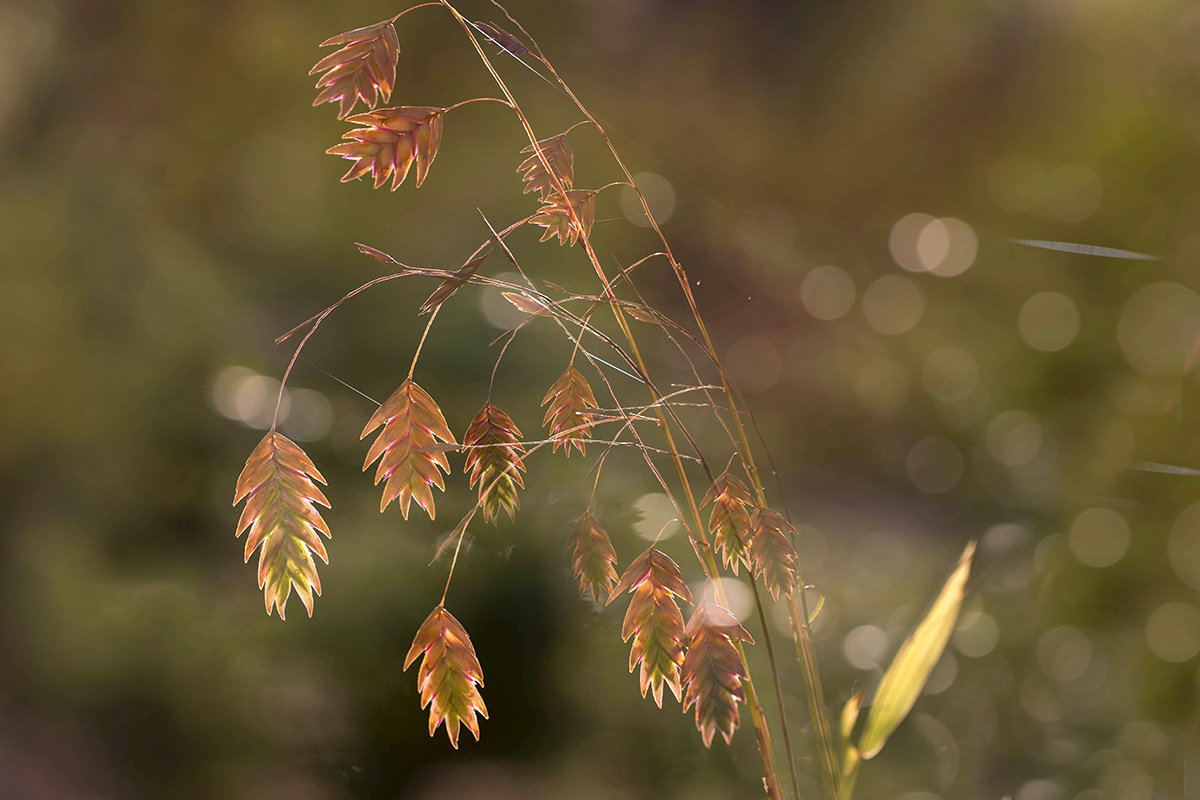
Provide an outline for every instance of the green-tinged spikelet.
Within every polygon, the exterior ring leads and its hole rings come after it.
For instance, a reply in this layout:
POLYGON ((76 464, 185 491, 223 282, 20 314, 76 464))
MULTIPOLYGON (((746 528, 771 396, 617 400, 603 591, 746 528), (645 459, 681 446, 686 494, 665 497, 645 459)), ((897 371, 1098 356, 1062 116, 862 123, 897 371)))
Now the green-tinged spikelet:
POLYGON ((418 630, 404 663, 404 670, 408 669, 418 656, 423 656, 417 682, 423 708, 430 707, 429 730, 430 736, 443 722, 452 745, 457 749, 460 724, 468 729, 478 741, 480 734, 476 713, 487 719, 488 712, 478 690, 483 684, 482 670, 469 637, 459 622, 440 604, 429 616, 418 630))
POLYGON ((668 556, 652 546, 633 561, 610 594, 608 603, 627 590, 633 593, 622 629, 622 639, 626 641, 633 636, 629 664, 630 672, 641 662, 640 686, 642 697, 652 688, 654 701, 661 708, 664 684, 670 688, 678 701, 681 697, 680 669, 683 659, 684 620, 675 598, 691 603, 692 597, 675 562, 668 556))
POLYGON ((591 410, 598 407, 590 386, 582 374, 572 367, 568 368, 547 392, 542 402, 543 406, 549 404, 542 424, 549 427, 550 437, 555 440, 553 452, 561 446, 569 457, 573 445, 581 454, 585 454, 584 439, 588 438, 595 415, 591 410))
POLYGON ((778 600, 780 594, 790 595, 796 587, 796 553, 789 536, 795 534, 795 528, 779 513, 769 509, 757 508, 751 518, 751 531, 749 553, 755 576, 761 578, 774 599, 778 600))
POLYGON ((313 609, 313 593, 320 595, 321 585, 312 554, 328 564, 327 552, 317 532, 329 537, 331 533, 313 503, 318 503, 328 508, 329 502, 314 482, 326 483, 324 478, 304 452, 286 437, 272 430, 260 442, 247 460, 236 484, 234 506, 245 499, 246 503, 237 526, 236 535, 249 531, 243 557, 247 562, 255 550, 261 547, 258 569, 259 587, 263 589, 267 614, 277 607, 281 620, 285 618, 286 603, 293 586, 311 617, 313 609))
POLYGON ((525 469, 522 459, 526 447, 520 442, 521 432, 508 415, 492 404, 486 403, 469 426, 463 440, 466 456, 465 469, 470 475, 470 485, 473 489, 477 483, 484 521, 495 522, 502 510, 513 520, 519 504, 518 489, 525 488, 520 472, 525 469))
POLYGON ((720 551, 724 565, 737 575, 741 564, 751 567, 748 548, 751 529, 750 508, 755 504, 749 490, 738 478, 726 472, 717 477, 701 502, 701 506, 713 503, 709 524, 714 544, 720 551))
POLYGON ((753 644, 753 640, 730 611, 716 604, 701 602, 684 628, 689 647, 681 668, 684 688, 684 711, 695 705, 695 722, 706 747, 710 747, 715 733, 720 732, 726 743, 730 743, 739 722, 738 702, 745 702, 745 691, 742 686, 747 674, 734 642, 740 640, 753 644))
POLYGON ((586 597, 589 592, 595 601, 600 602, 609 598, 613 585, 617 580, 617 574, 615 570, 616 554, 610 539, 605 530, 590 512, 585 512, 575 525, 566 543, 566 549, 573 548, 572 563, 573 574, 579 580, 581 596, 586 597))
POLYGON ((310 70, 309 75, 324 72, 316 84, 319 92, 312 106, 328 102, 339 103, 339 119, 345 118, 360 99, 370 108, 390 97, 394 85, 399 46, 396 30, 391 19, 332 37, 321 43, 320 47, 339 46, 338 50, 322 59, 310 70))
POLYGON ((411 500, 415 500, 433 519, 436 515, 432 487, 445 490, 441 472, 449 472, 449 464, 442 445, 438 441, 454 445, 455 440, 438 406, 428 394, 409 378, 376 411, 366 425, 360 438, 364 438, 377 428, 383 427, 364 460, 364 472, 375 461, 380 460, 374 480, 376 485, 386 479, 380 507, 382 512, 393 499, 399 503, 403 517, 407 519, 411 500))

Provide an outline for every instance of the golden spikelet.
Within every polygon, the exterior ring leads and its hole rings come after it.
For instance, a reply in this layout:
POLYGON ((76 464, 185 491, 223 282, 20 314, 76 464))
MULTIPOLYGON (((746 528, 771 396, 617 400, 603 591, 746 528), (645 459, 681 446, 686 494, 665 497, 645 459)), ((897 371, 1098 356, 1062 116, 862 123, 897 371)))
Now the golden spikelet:
POLYGON ((706 747, 710 747, 715 733, 720 732, 727 744, 731 742, 733 734, 739 723, 738 703, 747 701, 742 684, 747 674, 734 642, 740 640, 753 644, 753 639, 730 611, 716 604, 701 602, 684 628, 689 646, 681 668, 684 693, 683 707, 685 712, 694 705, 695 722, 706 747))
POLYGON ((411 500, 415 500, 433 519, 436 514, 432 486, 444 490, 443 472, 449 472, 449 464, 442 445, 436 440, 453 445, 455 440, 438 406, 428 394, 408 378, 376 411, 366 425, 360 438, 364 438, 381 425, 382 429, 369 450, 363 466, 364 472, 378 458, 379 462, 374 481, 376 485, 387 479, 380 506, 382 512, 393 499, 398 501, 403 517, 407 519, 411 500))
POLYGON ((390 97, 394 83, 399 49, 399 43, 392 19, 346 32, 330 38, 321 43, 320 47, 337 46, 341 48, 319 61, 310 71, 309 75, 325 72, 316 82, 319 92, 312 106, 328 102, 339 103, 339 119, 344 119, 360 99, 370 108, 390 97))
POLYGON ((740 563, 751 567, 748 549, 751 529, 751 523, 749 507, 753 507, 754 501, 748 488, 738 478, 726 472, 717 477, 701 502, 702 507, 711 502, 713 506, 709 520, 709 528, 712 534, 714 544, 720 551, 724 565, 738 575, 740 563))
POLYGON ((589 592, 596 602, 607 600, 617 579, 615 568, 616 556, 612 543, 605 530, 590 512, 585 512, 577 522, 567 540, 565 549, 573 548, 572 567, 574 577, 579 580, 581 597, 586 597, 589 592))
POLYGON ((311 617, 313 609, 313 592, 320 596, 321 586, 312 554, 328 564, 327 552, 317 532, 331 537, 328 527, 313 504, 318 503, 328 508, 329 502, 313 481, 324 484, 325 480, 312 462, 300 448, 281 434, 271 430, 251 453, 237 481, 234 506, 245 499, 246 503, 236 528, 236 537, 249 530, 244 551, 244 560, 248 561, 254 551, 261 547, 258 569, 258 582, 263 591, 268 616, 277 607, 281 620, 285 618, 286 604, 293 586, 311 617))
POLYGON ((749 553, 755 576, 761 578, 774 599, 778 600, 780 593, 790 595, 796 587, 796 553, 789 536, 795 534, 795 528, 779 513, 769 509, 757 508, 752 515, 749 553))
POLYGON ((539 141, 537 150, 532 144, 526 147, 520 152, 532 154, 518 166, 517 171, 523 173, 523 180, 526 184, 523 194, 535 191, 539 192, 539 199, 544 203, 558 192, 551 175, 543 165, 537 154, 539 148, 555 175, 557 175, 564 189, 569 189, 573 186, 574 170, 574 155, 564 133, 539 141))
POLYGON ((553 452, 563 446, 569 457, 572 445, 585 455, 585 440, 589 436, 595 416, 590 410, 598 407, 590 386, 582 374, 572 367, 568 368, 547 392, 541 404, 548 407, 542 424, 549 427, 550 438, 555 440, 553 452))
POLYGON ((457 749, 460 724, 468 729, 478 741, 480 734, 477 713, 486 719, 489 714, 477 688, 483 686, 482 670, 468 635, 459 622, 440 604, 419 628, 404 663, 404 670, 408 669, 418 656, 423 657, 418 673, 417 683, 423 708, 430 707, 429 730, 431 737, 442 722, 453 747, 457 749))
POLYGON ((651 546, 630 565, 610 594, 608 603, 627 590, 634 593, 623 623, 622 638, 625 642, 633 637, 629 664, 630 672, 641 662, 640 685, 642 697, 652 688, 654 701, 661 708, 664 684, 670 688, 678 701, 681 697, 680 669, 683 659, 684 623, 675 597, 691 603, 693 598, 682 578, 678 566, 664 553, 651 546))
POLYGON ((391 190, 396 190, 405 180, 414 162, 416 163, 416 187, 421 186, 436 155, 441 141, 445 108, 424 106, 404 106, 395 108, 385 108, 351 116, 347 121, 353 124, 365 126, 347 132, 341 137, 350 141, 342 142, 326 150, 327 154, 337 155, 356 162, 340 180, 345 183, 371 173, 374 179, 374 188, 378 188, 392 178, 391 190))
POLYGON ((519 504, 518 489, 525 488, 520 472, 525 469, 522 459, 526 447, 520 442, 521 433, 510 417, 491 403, 486 403, 471 423, 463 439, 466 455, 465 471, 470 474, 470 487, 474 488, 477 483, 484 521, 494 523, 502 510, 507 513, 510 519, 514 519, 519 504))
POLYGON ((530 220, 531 224, 547 228, 539 241, 545 241, 555 236, 559 238, 560 245, 570 242, 573 246, 582 234, 586 238, 590 233, 595 220, 596 208, 596 192, 591 190, 567 189, 565 201, 562 194, 553 194, 530 220), (580 222, 578 226, 572 219, 568 203, 580 222))

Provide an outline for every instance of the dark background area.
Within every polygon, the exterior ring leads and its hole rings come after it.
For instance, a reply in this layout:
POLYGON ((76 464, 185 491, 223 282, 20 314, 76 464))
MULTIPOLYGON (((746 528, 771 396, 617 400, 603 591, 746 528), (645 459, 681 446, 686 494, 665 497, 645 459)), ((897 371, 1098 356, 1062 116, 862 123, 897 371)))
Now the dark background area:
MULTIPOLYGON (((720 350, 752 402, 798 523, 804 576, 826 600, 816 628, 827 697, 835 713, 854 692, 871 689, 970 537, 982 542, 959 630, 913 714, 860 779, 857 797, 1147 800, 1195 795, 1200 595, 1200 399, 1194 366, 1200 341, 1200 6, 1184 0, 796 3, 513 0, 511 7, 613 137, 659 209, 720 350), (1029 246, 1014 239, 1088 243, 1156 257, 1112 258, 1029 246)), ((706 752, 690 720, 640 698, 619 635, 623 601, 605 610, 579 599, 561 543, 588 501, 590 462, 542 453, 532 458, 516 523, 474 527, 448 597, 483 662, 489 711, 480 742, 428 738, 412 672, 400 669, 414 631, 440 597, 447 563, 428 565, 438 540, 473 503, 457 458, 436 521, 378 509, 357 436, 374 406, 329 375, 381 400, 404 378, 424 321, 415 315, 429 281, 397 280, 354 299, 328 319, 295 369, 282 431, 301 443, 330 481, 330 557, 314 616, 267 617, 235 531, 232 485, 270 417, 263 418, 291 351, 272 340, 382 268, 353 247, 363 241, 419 266, 455 267, 488 235, 478 214, 505 225, 534 208, 516 176, 522 130, 500 105, 475 104, 448 114, 442 148, 425 184, 391 193, 337 181, 347 164, 322 153, 347 129, 330 106, 310 108, 319 41, 400 11, 382 2, 6 2, 0 10, 0 796, 7 798, 701 798, 754 797, 761 768, 749 726, 706 752)), ((440 314, 416 374, 459 436, 482 402, 497 348, 487 346, 515 318, 493 291, 464 290, 440 314)), ((456 25, 432 7, 404 16, 394 104, 443 105, 496 91, 456 25)), ((663 499, 636 453, 618 452, 606 465, 595 503, 624 567, 659 527, 663 499)), ((524 331, 503 361, 492 398, 537 439, 541 395, 563 368, 572 348, 549 322, 524 331)), ((820 791, 802 689, 783 617, 768 609, 806 798, 820 791)), ((615 187, 601 194, 593 240, 602 259, 626 263, 656 248, 615 187)), ((510 239, 528 273, 582 293, 598 290, 581 250, 538 243, 532 228, 510 239)), ((497 60, 542 136, 578 121, 568 102, 518 64, 497 60)), ((575 131, 577 186, 598 186, 620 177, 595 134, 575 131)), ((662 262, 640 271, 642 290, 682 323, 688 312, 662 262)), ((647 357, 666 381, 691 380, 677 355, 647 332, 647 357)), ((701 577, 682 535, 664 541, 691 583, 701 577)), ((502 21, 487 2, 463 2, 468 17, 502 21)), ((729 445, 711 428, 700 439, 723 463, 729 445)))

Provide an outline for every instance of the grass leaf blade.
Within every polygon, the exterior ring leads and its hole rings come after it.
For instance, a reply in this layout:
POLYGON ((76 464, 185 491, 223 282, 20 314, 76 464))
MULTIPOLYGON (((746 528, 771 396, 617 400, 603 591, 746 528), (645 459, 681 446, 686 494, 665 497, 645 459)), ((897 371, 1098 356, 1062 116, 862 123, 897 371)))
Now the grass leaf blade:
POLYGON ((883 678, 871 707, 859 747, 863 759, 869 759, 878 754, 890 736, 908 714, 924 686, 933 668, 942 655, 959 615, 976 545, 972 541, 964 551, 957 565, 924 618, 905 641, 883 678))

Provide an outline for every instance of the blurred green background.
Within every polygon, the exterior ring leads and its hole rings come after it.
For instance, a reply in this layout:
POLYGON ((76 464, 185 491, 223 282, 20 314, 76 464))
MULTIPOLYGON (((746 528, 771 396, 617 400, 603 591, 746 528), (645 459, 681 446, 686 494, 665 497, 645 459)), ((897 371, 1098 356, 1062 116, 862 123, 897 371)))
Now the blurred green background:
MULTIPOLYGON (((831 706, 871 687, 971 536, 982 544, 961 624, 917 709, 860 779, 858 797, 1143 800, 1196 796, 1200 563, 1200 401, 1195 367, 1200 345, 1200 7, 1190 0, 819 2, 512 1, 511 6, 614 137, 660 211, 720 347, 756 410, 801 534, 804 575, 826 599, 817 642, 831 706), (1089 243, 1158 257, 1113 258, 1020 245, 1014 238, 1089 243)), ((447 603, 471 634, 487 678, 482 742, 428 739, 412 673, 400 669, 413 633, 440 596, 446 563, 427 566, 438 540, 472 503, 458 461, 436 521, 379 512, 357 436, 373 405, 326 374, 381 400, 403 379, 423 322, 414 313, 430 282, 393 281, 345 305, 322 327, 294 372, 283 431, 301 443, 330 480, 332 542, 314 617, 268 618, 234 532, 233 481, 269 419, 270 396, 291 352, 272 339, 381 269, 352 245, 366 241, 413 265, 456 267, 486 234, 478 209, 499 226, 530 213, 515 173, 522 132, 501 106, 480 103, 452 112, 428 182, 391 193, 336 181, 347 164, 322 153, 346 130, 331 106, 310 108, 319 41, 400 11, 385 2, 6 2, 0 9, 0 790, 2 798, 701 798, 755 797, 760 766, 749 727, 707 751, 672 699, 661 712, 639 696, 619 634, 623 602, 605 610, 579 599, 561 543, 588 500, 589 463, 545 454, 532 458, 517 523, 474 527, 447 603)), ((514 317, 494 293, 466 290, 442 311, 417 373, 460 436, 485 396, 496 336, 514 317)), ((446 104, 495 91, 456 27, 436 8, 405 16, 394 104, 446 104)), ((532 439, 539 433, 541 395, 565 365, 571 347, 548 322, 523 331, 501 367, 494 396, 532 439)), ((634 453, 608 462, 595 505, 624 566, 658 529, 664 500, 634 453)), ((602 193, 593 238, 602 259, 626 263, 655 247, 618 187, 602 193)), ((801 685, 781 616, 769 612, 806 798, 819 792, 801 685)), ((526 270, 577 291, 597 291, 580 249, 538 244, 533 229, 510 240, 526 270)), ((543 136, 578 121, 563 98, 512 60, 500 64, 543 136)), ((577 186, 598 186, 620 177, 592 133, 576 130, 577 186)), ((641 287, 677 319, 687 319, 678 288, 660 261, 642 269, 641 287)), ((663 382, 691 380, 677 356, 645 328, 646 351, 663 382)), ((681 535, 664 542, 692 582, 700 577, 681 535)), ((714 462, 728 457, 718 430, 700 436, 714 462)), ((752 653, 768 708, 774 705, 760 645, 752 653)), ((501 20, 489 3, 463 2, 468 17, 501 20)))

